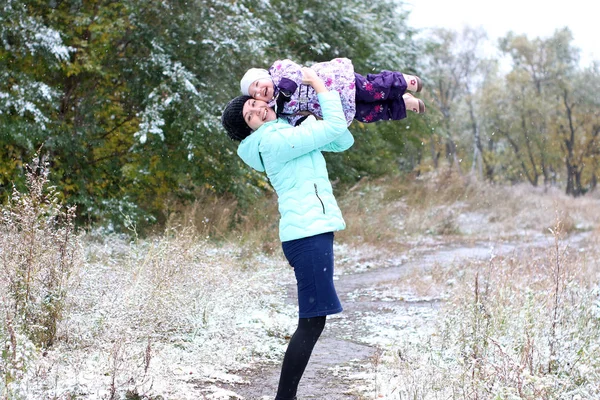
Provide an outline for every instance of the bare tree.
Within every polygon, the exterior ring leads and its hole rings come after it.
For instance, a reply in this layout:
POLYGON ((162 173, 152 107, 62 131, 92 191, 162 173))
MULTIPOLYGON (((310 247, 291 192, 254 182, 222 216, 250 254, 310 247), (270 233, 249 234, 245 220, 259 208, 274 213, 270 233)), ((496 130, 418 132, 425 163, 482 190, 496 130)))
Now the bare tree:
MULTIPOLYGON (((430 41, 426 47, 426 60, 425 75, 431 84, 429 92, 436 108, 441 115, 440 125, 445 155, 451 165, 458 165, 457 144, 460 140, 463 129, 470 133, 473 150, 473 167, 482 175, 481 159, 482 149, 474 97, 478 87, 483 80, 481 75, 484 70, 485 60, 482 55, 483 45, 488 35, 481 29, 474 29, 466 26, 461 33, 444 29, 436 29, 431 32, 430 41), (466 102, 467 111, 466 116, 468 123, 464 129, 464 118, 459 111, 460 106, 466 102)), ((433 145, 432 152, 434 167, 438 167, 440 154, 433 145)))

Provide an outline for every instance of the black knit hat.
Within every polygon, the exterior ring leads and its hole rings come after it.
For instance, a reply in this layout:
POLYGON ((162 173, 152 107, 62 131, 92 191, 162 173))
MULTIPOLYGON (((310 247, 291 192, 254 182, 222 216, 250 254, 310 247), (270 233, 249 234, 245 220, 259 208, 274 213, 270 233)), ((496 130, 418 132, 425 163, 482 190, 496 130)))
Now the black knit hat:
POLYGON ((222 124, 230 138, 237 141, 241 141, 252 133, 252 129, 248 126, 243 117, 243 107, 246 101, 252 97, 248 96, 238 96, 230 101, 224 109, 221 119, 222 124))

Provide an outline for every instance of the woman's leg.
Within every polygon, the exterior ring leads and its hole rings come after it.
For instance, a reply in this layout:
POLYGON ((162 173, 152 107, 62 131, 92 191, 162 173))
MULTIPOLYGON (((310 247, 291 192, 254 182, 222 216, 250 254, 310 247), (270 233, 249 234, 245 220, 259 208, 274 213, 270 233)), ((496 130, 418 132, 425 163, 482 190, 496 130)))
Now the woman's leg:
POLYGON ((312 351, 324 328, 326 320, 326 316, 308 318, 299 318, 298 327, 291 339, 284 357, 276 400, 292 400, 295 398, 299 382, 309 361, 312 351))
POLYGON ((333 232, 329 232, 309 237, 283 242, 282 248, 287 259, 293 268, 297 283, 299 314, 298 327, 291 339, 285 354, 282 366, 280 381, 276 400, 289 400, 294 399, 298 385, 310 358, 313 349, 325 325, 326 315, 342 312, 342 306, 335 290, 333 278, 334 267, 333 232))

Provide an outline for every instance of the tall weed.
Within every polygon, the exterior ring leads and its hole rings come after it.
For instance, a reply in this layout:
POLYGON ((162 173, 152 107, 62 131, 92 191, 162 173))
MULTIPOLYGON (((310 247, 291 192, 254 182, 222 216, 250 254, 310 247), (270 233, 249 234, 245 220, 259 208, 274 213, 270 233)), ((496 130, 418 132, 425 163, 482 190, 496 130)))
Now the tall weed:
POLYGON ((6 387, 27 368, 27 360, 33 358, 37 348, 47 348, 53 345, 58 335, 58 326, 64 315, 67 304, 71 274, 81 260, 81 251, 74 227, 75 207, 62 207, 56 188, 48 186, 48 164, 39 157, 26 167, 27 193, 21 193, 15 187, 9 201, 2 209, 0 224, 0 293, 1 299, 0 336, 3 340, 3 345, 0 369, 3 375, 3 382, 6 387))

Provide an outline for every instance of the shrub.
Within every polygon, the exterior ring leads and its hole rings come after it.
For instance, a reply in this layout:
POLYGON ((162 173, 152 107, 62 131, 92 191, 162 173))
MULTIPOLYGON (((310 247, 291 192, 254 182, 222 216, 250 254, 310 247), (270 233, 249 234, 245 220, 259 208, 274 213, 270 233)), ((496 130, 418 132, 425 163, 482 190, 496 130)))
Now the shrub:
POLYGON ((27 367, 22 356, 23 352, 29 354, 37 347, 51 347, 57 336, 57 326, 63 315, 65 308, 70 276, 80 257, 78 240, 75 235, 73 221, 75 214, 75 207, 65 208, 61 206, 58 194, 53 187, 47 187, 49 170, 47 163, 38 157, 27 167, 26 174, 28 193, 20 193, 15 187, 9 202, 1 208, 2 216, 0 223, 0 294, 1 298, 0 337, 4 339, 0 369, 4 376, 5 386, 18 375, 18 371, 24 371, 27 367))

